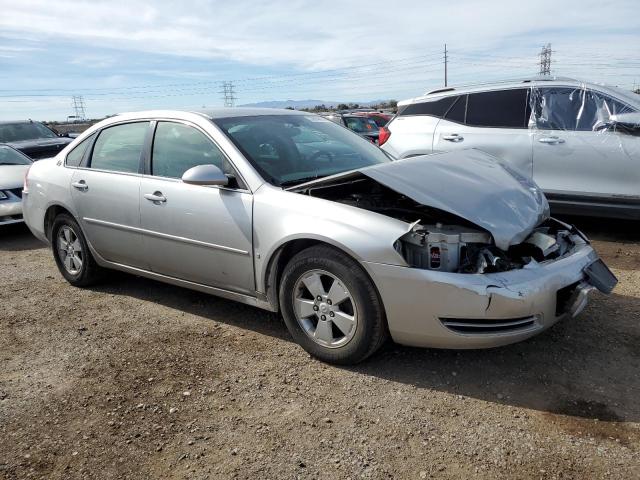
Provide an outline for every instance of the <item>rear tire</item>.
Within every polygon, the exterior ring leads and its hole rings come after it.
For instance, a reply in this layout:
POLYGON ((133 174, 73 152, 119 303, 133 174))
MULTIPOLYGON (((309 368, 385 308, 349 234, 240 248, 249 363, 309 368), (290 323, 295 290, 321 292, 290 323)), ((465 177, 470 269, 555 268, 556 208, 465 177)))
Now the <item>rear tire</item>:
POLYGON ((387 327, 381 300, 371 280, 359 264, 350 257, 329 246, 314 246, 300 252, 292 258, 284 269, 279 294, 279 300, 285 323, 294 340, 313 356, 328 363, 341 364, 354 364, 362 361, 378 350, 388 337, 387 327))
POLYGON ((97 265, 79 225, 74 218, 67 214, 60 214, 55 219, 52 225, 51 242, 54 258, 61 274, 72 285, 78 287, 87 287, 102 279, 102 269, 97 265))

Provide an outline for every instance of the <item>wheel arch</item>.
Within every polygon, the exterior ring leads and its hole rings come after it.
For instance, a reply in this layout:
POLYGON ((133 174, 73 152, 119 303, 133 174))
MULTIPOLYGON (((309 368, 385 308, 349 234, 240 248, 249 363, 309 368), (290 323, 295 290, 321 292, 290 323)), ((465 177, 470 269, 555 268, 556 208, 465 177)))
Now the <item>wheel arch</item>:
POLYGON ((288 263, 295 255, 301 251, 314 246, 325 246, 334 250, 351 258, 358 263, 371 282, 377 294, 384 309, 384 303, 377 286, 371 274, 355 253, 342 245, 324 238, 314 237, 303 237, 289 239, 284 241, 275 249, 266 262, 266 268, 262 279, 267 300, 274 311, 280 311, 279 298, 279 290, 284 269, 288 263))
POLYGON ((75 215, 67 208, 60 204, 53 204, 48 206, 44 216, 44 232, 48 240, 51 241, 51 233, 52 228, 55 218, 61 214, 67 214, 75 219, 75 215))

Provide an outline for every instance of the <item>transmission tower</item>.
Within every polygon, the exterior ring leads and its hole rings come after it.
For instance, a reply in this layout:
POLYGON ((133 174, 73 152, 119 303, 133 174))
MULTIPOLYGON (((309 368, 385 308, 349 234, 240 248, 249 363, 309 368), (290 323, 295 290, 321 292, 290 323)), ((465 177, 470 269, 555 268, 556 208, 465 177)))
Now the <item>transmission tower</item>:
POLYGON ((79 95, 77 96, 72 96, 72 104, 75 114, 75 119, 84 121, 86 118, 85 109, 85 105, 84 101, 83 96, 79 95))
POLYGON ((223 90, 220 92, 223 96, 224 104, 225 107, 233 107, 236 99, 233 82, 229 81, 230 82, 223 82, 222 85, 223 90))
POLYGON ((447 87, 448 85, 448 55, 447 46, 445 43, 444 48, 444 86, 447 87))
POLYGON ((539 72, 541 76, 547 76, 551 74, 551 57, 552 53, 551 44, 549 43, 542 48, 540 55, 540 72, 539 72))

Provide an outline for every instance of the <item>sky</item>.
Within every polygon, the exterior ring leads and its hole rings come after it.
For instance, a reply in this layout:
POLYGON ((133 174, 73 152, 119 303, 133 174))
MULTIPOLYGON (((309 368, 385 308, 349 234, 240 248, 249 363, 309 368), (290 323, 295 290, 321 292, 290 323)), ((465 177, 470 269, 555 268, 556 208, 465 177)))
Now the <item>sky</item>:
POLYGON ((448 50, 448 79, 450 85, 515 78, 537 74, 541 46, 552 43, 552 74, 632 88, 640 83, 640 6, 637 0, 619 0, 615 2, 546 0, 519 2, 515 1, 347 0, 234 0, 154 0, 0 0, 0 119, 64 120, 73 113, 72 96, 82 96, 89 119, 125 111, 161 108, 212 108, 223 105, 222 82, 233 81, 237 104, 276 100, 312 99, 349 102, 409 98, 444 85, 444 43, 448 50))

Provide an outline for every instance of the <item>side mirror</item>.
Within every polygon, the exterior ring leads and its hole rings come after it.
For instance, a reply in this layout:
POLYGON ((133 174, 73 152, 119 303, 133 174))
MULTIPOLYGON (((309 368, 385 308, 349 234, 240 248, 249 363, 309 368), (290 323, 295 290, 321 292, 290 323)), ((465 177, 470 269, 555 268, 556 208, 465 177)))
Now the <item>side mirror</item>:
POLYGON ((630 130, 640 130, 640 112, 629 112, 627 113, 623 113, 610 116, 610 124, 614 126, 618 126, 630 130))
POLYGON ((207 185, 226 186, 229 182, 228 178, 219 167, 211 164, 206 164, 193 167, 188 170, 183 174, 182 179, 184 183, 195 185, 207 185))

